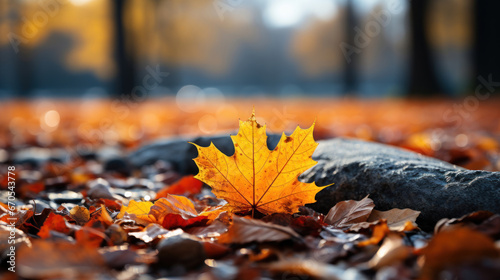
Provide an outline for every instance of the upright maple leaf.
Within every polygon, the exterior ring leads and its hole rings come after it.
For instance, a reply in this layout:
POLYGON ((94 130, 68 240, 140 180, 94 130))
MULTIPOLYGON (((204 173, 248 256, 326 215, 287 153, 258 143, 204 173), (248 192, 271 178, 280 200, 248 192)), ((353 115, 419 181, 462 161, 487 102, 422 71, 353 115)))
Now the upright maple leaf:
POLYGON ((240 121, 240 128, 237 135, 231 136, 236 152, 231 156, 227 156, 221 152, 211 143, 209 147, 202 147, 194 144, 198 151, 198 157, 194 159, 199 169, 199 173, 194 177, 209 185, 216 196, 227 201, 227 209, 237 211, 258 211, 264 214, 268 214, 281 212, 286 213, 294 213, 298 211, 299 206, 316 201, 314 196, 325 187, 318 187, 313 183, 305 183, 298 181, 298 176, 303 172, 317 163, 311 157, 318 144, 313 140, 313 132, 314 124, 308 129, 297 128, 289 137, 283 134, 275 150, 269 150, 267 144, 266 127, 261 125, 256 120, 254 112, 247 121, 240 121))

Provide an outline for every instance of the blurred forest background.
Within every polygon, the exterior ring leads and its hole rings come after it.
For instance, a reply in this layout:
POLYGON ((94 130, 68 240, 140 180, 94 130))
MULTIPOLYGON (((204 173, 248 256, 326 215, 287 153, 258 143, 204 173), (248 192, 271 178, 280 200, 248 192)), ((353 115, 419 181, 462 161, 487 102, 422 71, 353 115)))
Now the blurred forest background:
POLYGON ((8 0, 0 2, 0 94, 1 98, 72 97, 117 97, 130 94, 155 69, 169 74, 147 92, 151 96, 174 95, 191 84, 216 95, 239 96, 331 96, 384 97, 422 96, 458 97, 473 93, 478 84, 478 77, 500 82, 499 56, 500 38, 499 1, 447 0, 434 1, 380 0, 188 0, 8 0))

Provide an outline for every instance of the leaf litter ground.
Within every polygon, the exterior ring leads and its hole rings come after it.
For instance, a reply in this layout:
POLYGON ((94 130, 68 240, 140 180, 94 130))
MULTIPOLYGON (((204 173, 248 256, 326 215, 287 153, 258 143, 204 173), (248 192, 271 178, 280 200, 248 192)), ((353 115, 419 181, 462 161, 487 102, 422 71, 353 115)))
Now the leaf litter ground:
MULTIPOLYGON (((199 157, 195 160, 201 171, 196 177, 176 173, 168 163, 160 162, 147 167, 137 176, 127 176, 119 172, 103 172, 101 162, 91 158, 76 158, 67 166, 49 160, 38 170, 25 164, 16 168, 16 206, 13 210, 4 198, 0 208, 3 279, 105 278, 114 279, 134 279, 145 275, 155 278, 175 276, 191 278, 204 277, 208 279, 257 279, 261 278, 298 279, 467 279, 467 275, 474 275, 481 279, 497 279, 500 272, 499 250, 500 216, 489 212, 476 212, 457 219, 444 219, 437 224, 434 233, 421 232, 416 223, 419 212, 409 209, 375 210, 376 202, 367 197, 362 200, 338 202, 325 216, 302 205, 314 202, 314 196, 322 187, 297 181, 298 174, 315 164, 310 157, 316 145, 312 137, 312 129, 298 129, 290 136, 283 135, 277 150, 269 151, 265 145, 265 127, 258 124, 253 115, 248 122, 240 122, 240 132, 232 138, 238 151, 231 157, 225 156, 214 147, 199 147, 199 157), (15 236, 16 274, 8 272, 8 243, 13 231, 15 236), (9 219, 15 218, 13 228, 9 219), (208 184, 204 187, 198 179, 208 184)), ((8 196, 8 184, 4 177, 1 183, 3 198, 8 196)))

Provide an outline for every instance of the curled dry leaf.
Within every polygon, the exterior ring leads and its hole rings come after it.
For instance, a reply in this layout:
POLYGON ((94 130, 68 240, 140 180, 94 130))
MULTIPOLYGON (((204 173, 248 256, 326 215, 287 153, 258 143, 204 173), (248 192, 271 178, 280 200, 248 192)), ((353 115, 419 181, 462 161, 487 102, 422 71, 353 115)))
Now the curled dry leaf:
POLYGON ((349 200, 340 202, 330 209, 324 220, 325 223, 339 228, 346 227, 350 226, 357 223, 366 222, 372 211, 375 206, 372 200, 368 196, 359 201, 349 200))
POLYGON ((167 194, 167 197, 159 199, 151 208, 149 214, 150 216, 154 217, 156 223, 160 224, 167 229, 184 228, 192 226, 201 226, 206 224, 208 220, 207 217, 198 215, 193 203, 188 198, 181 196, 167 194))
POLYGON ((197 218, 198 214, 191 200, 183 196, 172 195, 168 194, 167 197, 157 200, 151 207, 148 213, 150 216, 154 217, 155 222, 162 224, 164 219, 166 215, 170 214, 174 214, 179 215, 183 218, 187 220, 191 218, 197 218))
POLYGON ((165 229, 161 226, 157 224, 153 223, 145 227, 142 231, 138 232, 130 232, 129 235, 137 238, 140 239, 145 242, 148 243, 161 236, 162 235, 169 233, 170 231, 165 229))
POLYGON ((411 254, 412 250, 410 247, 404 245, 402 237, 396 234, 389 234, 385 239, 381 246, 373 258, 368 262, 368 266, 371 268, 379 269, 384 266, 393 265, 395 262, 404 260, 411 254))
POLYGON ((75 206, 70 210, 70 217, 74 220, 79 224, 82 225, 88 222, 90 218, 90 213, 88 209, 82 206, 77 206, 79 205, 75 206))
POLYGON ((291 228, 273 224, 264 222, 259 220, 234 216, 233 219, 233 223, 229 228, 227 232, 221 235, 218 242, 225 243, 238 243, 242 244, 255 241, 260 242, 267 242, 287 240, 293 238, 300 239, 301 237, 295 232, 291 228))
POLYGON ((415 221, 421 212, 406 208, 407 209, 401 209, 395 208, 387 211, 383 211, 373 210, 367 220, 367 222, 372 222, 377 221, 383 219, 387 220, 387 225, 391 231, 403 231, 409 228, 407 223, 408 221, 415 225, 415 221))
POLYGON ((289 137, 283 134, 276 148, 272 151, 268 149, 267 144, 266 127, 257 123, 254 112, 247 121, 240 121, 240 128, 237 135, 231 136, 235 149, 235 153, 229 157, 222 153, 212 144, 208 147, 202 147, 194 144, 198 151, 198 157, 194 159, 199 169, 199 173, 195 177, 212 187, 212 192, 219 198, 226 200, 231 210, 245 212, 249 211, 269 214, 281 212, 286 213, 293 213, 298 212, 299 207, 305 204, 315 202, 315 195, 325 187, 318 187, 313 183, 305 183, 298 181, 298 176, 303 172, 317 163, 311 157, 318 144, 313 139, 314 124, 308 129, 297 128, 289 137))

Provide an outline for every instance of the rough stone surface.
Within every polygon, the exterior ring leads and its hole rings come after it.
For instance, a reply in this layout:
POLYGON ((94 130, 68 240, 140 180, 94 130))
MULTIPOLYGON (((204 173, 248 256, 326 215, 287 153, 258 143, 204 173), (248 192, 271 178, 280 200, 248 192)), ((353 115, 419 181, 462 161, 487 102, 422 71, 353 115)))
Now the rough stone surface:
MULTIPOLYGON (((321 141, 313 156, 318 164, 300 176, 301 180, 310 182, 315 181, 320 186, 335 183, 316 195, 317 202, 308 206, 324 214, 339 201, 353 199, 358 200, 369 194, 374 201, 377 209, 384 210, 395 208, 410 208, 422 212, 417 222, 423 229, 431 229, 439 219, 457 217, 478 210, 488 210, 500 214, 500 172, 476 171, 463 169, 445 162, 391 146, 357 140, 337 138, 330 140, 321 141)), ((130 154, 129 161, 137 167, 154 162, 161 159, 172 163, 180 172, 196 174, 198 169, 192 160, 198 155, 196 149, 184 139, 160 140, 130 154)), ((230 138, 225 135, 221 136, 197 138, 191 141, 203 146, 208 146, 211 141, 223 152, 230 155, 235 151, 230 138)), ((279 140, 280 135, 269 135, 268 140, 268 148, 274 148, 279 140)))
POLYGON ((423 156, 419 154, 398 148, 376 143, 338 138, 321 142, 313 156, 319 163, 301 175, 301 180, 310 182, 314 181, 320 186, 335 183, 316 195, 317 202, 310 206, 317 211, 325 213, 336 203, 343 200, 354 199, 358 200, 369 194, 374 201, 377 209, 384 210, 395 208, 409 208, 423 212, 416 221, 423 229, 431 229, 439 219, 457 217, 478 210, 488 210, 493 212, 500 213, 500 172, 476 171, 464 169, 439 160, 423 156))

